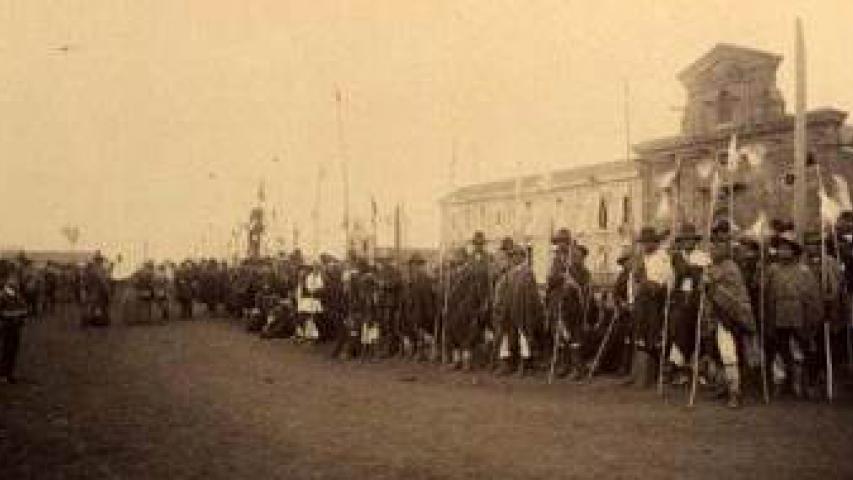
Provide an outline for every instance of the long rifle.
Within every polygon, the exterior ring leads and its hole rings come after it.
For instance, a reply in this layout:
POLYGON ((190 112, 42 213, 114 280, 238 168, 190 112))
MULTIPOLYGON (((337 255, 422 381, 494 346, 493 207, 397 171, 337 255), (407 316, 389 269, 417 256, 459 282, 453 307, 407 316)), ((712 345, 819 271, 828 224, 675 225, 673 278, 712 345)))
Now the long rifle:
MULTIPOLYGON (((831 402, 833 398, 833 375, 829 326, 828 318, 823 318, 823 331, 826 366, 826 387, 827 399, 831 402)), ((821 216, 820 223, 820 244, 820 258, 821 290, 821 302, 828 291, 828 273, 826 268, 827 258, 826 246, 825 221, 821 216)), ((825 192, 821 174, 820 164, 816 164, 816 172, 820 191, 825 192)))
POLYGON ((605 348, 611 337, 615 325, 618 319, 619 313, 619 308, 614 306, 614 312, 603 339, 599 346, 599 347, 591 365, 590 370, 587 377, 587 381, 591 381, 599 364, 605 348))
POLYGON ((562 302, 560 298, 557 305, 557 317, 556 321, 552 322, 554 332, 553 337, 553 342, 552 353, 549 370, 548 381, 548 385, 552 384, 555 373, 556 361, 558 351, 560 328, 559 330, 562 314, 562 302))
POLYGON ((760 239, 759 288, 759 337, 760 361, 760 369, 762 380, 762 390, 764 403, 768 405, 770 401, 767 374, 766 355, 766 347, 765 324, 766 320, 765 307, 765 279, 766 273, 765 269, 766 259, 766 252, 763 229, 763 222, 761 226, 760 239))
POLYGON ((664 377, 663 373, 665 362, 665 357, 667 341, 669 314, 669 308, 671 297, 671 292, 672 288, 669 283, 667 283, 664 310, 664 317, 661 332, 661 344, 659 356, 658 382, 657 389, 659 395, 663 395, 664 391, 664 377))

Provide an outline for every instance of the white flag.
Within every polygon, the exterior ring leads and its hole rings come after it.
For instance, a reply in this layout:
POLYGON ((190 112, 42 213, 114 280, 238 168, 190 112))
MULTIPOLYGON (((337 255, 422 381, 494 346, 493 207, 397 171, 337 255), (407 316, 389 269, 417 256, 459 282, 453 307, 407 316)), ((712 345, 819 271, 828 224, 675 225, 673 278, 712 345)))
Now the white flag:
POLYGON ((835 182, 837 193, 836 191, 837 204, 844 210, 849 210, 853 209, 853 204, 851 204, 851 200, 849 188, 847 182, 841 174, 833 174, 832 177, 835 182))
POLYGON ((729 145, 728 150, 728 157, 727 161, 728 165, 728 170, 732 172, 736 171, 738 167, 739 153, 737 147, 737 142, 736 135, 732 134, 729 145))
POLYGON ((743 236, 756 240, 764 240, 768 229, 769 222, 765 212, 761 211, 752 226, 743 232, 743 236))
POLYGON ((841 209, 837 203, 822 189, 819 191, 820 205, 820 210, 822 221, 833 226, 840 215, 841 209))

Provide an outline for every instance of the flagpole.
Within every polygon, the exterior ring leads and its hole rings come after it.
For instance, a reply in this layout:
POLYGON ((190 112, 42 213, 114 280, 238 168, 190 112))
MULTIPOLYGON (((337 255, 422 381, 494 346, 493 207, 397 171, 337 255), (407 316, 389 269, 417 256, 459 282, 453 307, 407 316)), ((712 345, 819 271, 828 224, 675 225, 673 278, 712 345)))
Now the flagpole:
POLYGON ((335 90, 336 110, 336 120, 338 143, 342 174, 343 186, 345 243, 344 254, 345 256, 350 248, 350 188, 348 166, 348 158, 344 134, 342 110, 342 95, 340 90, 337 86, 335 90))
MULTIPOLYGON (((833 371, 832 366, 829 324, 828 319, 824 317, 823 322, 824 344, 826 360, 826 387, 827 399, 831 402, 833 398, 833 371)), ((826 222, 821 214, 820 223, 820 270, 821 292, 821 302, 827 293, 828 281, 826 267, 827 257, 825 238, 826 240, 825 226, 826 222)), ((821 174, 820 163, 815 166, 818 183, 818 187, 822 197, 825 197, 823 182, 821 174)))
POLYGON ((806 59, 805 45, 801 18, 797 17, 796 22, 796 105, 795 128, 795 186, 794 213, 796 229, 800 240, 802 242, 806 223, 806 151, 807 147, 806 116, 806 59))

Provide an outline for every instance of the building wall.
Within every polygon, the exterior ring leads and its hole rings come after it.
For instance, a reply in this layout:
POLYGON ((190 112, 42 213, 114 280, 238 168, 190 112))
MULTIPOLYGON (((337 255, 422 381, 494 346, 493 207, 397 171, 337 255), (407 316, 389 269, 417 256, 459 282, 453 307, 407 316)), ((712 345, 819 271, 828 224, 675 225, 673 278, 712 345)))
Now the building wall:
POLYGON ((446 249, 470 248, 470 241, 475 231, 483 231, 486 236, 489 250, 496 251, 502 238, 509 236, 519 242, 530 246, 532 263, 538 281, 543 282, 551 257, 551 233, 560 228, 568 228, 589 251, 587 265, 597 278, 606 281, 615 275, 618 250, 631 241, 632 219, 642 218, 642 206, 636 199, 641 198, 642 188, 637 165, 627 162, 616 164, 610 164, 596 172, 595 179, 591 181, 587 168, 571 169, 556 172, 550 183, 545 175, 524 178, 517 203, 515 181, 509 180, 491 185, 483 185, 481 190, 474 192, 457 191, 445 198, 442 204, 442 244, 446 249))

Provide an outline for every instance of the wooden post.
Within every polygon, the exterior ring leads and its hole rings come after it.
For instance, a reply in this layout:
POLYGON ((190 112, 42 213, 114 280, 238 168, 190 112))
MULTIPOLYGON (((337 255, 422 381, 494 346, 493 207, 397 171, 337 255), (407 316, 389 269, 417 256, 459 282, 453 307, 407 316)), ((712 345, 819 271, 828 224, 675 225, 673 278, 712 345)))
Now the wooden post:
POLYGON ((807 220, 806 203, 806 161, 807 153, 806 110, 806 72, 805 45, 801 19, 797 17, 796 24, 796 105, 795 128, 795 186, 794 209, 794 219, 799 240, 802 242, 807 220))

